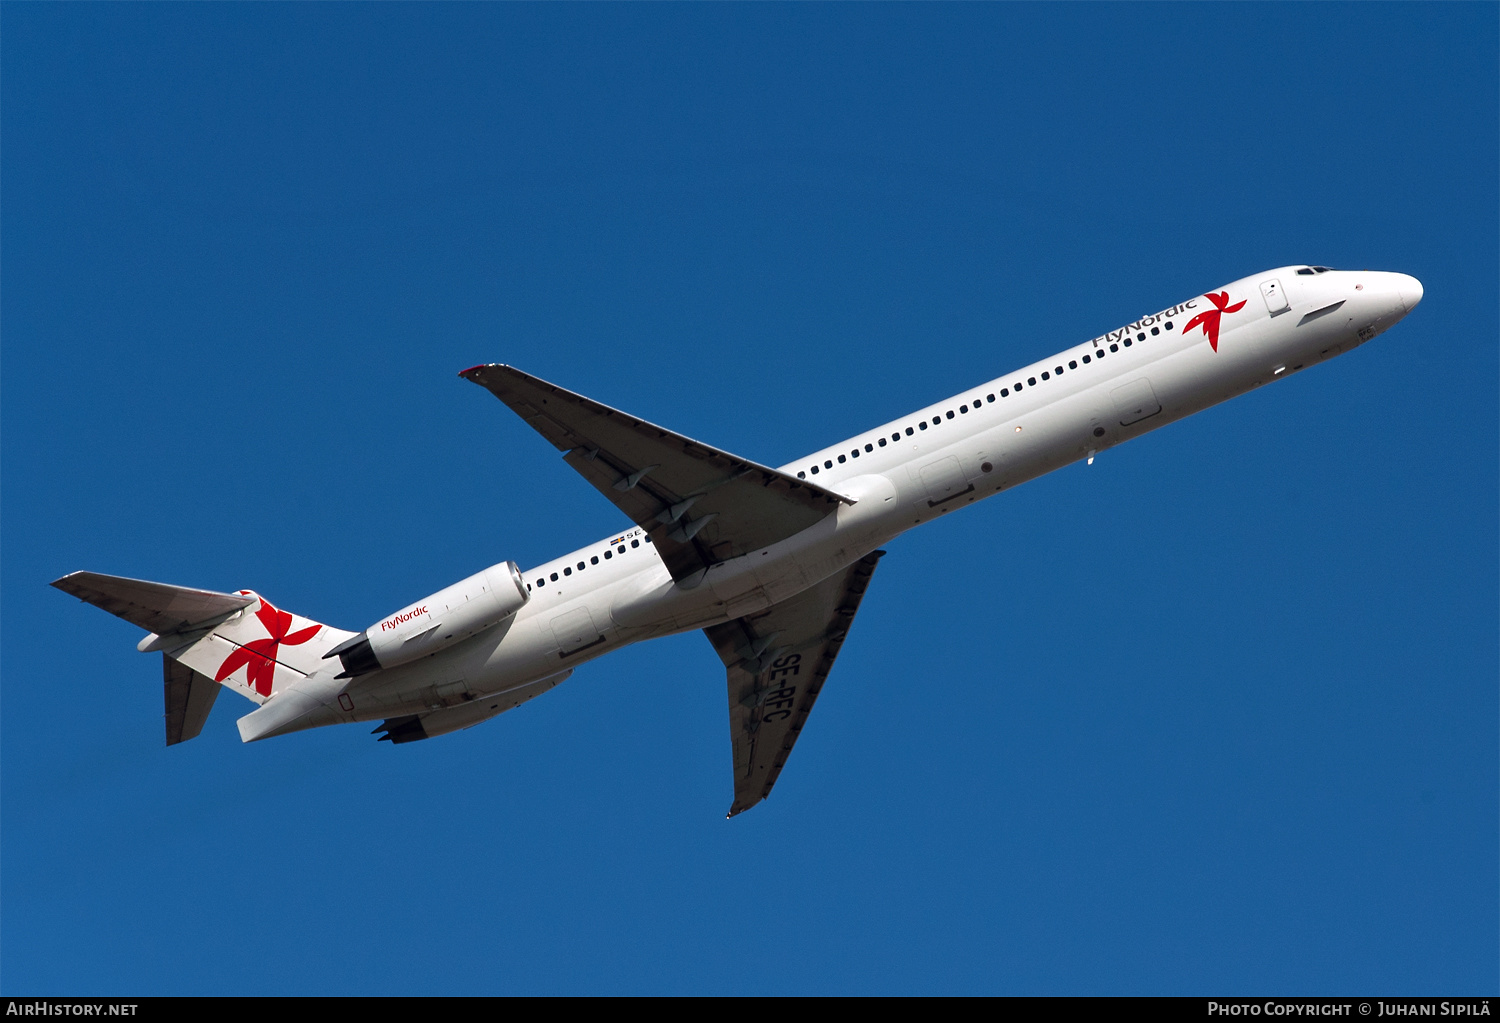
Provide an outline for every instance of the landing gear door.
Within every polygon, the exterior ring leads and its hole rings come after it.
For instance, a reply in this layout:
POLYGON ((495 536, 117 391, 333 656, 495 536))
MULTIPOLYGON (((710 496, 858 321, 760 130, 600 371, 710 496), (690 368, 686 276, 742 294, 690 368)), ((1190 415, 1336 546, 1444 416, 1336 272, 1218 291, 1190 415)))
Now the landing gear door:
POLYGON ((1273 279, 1260 283, 1260 289, 1269 312, 1273 316, 1283 313, 1289 309, 1289 304, 1279 280, 1273 279))

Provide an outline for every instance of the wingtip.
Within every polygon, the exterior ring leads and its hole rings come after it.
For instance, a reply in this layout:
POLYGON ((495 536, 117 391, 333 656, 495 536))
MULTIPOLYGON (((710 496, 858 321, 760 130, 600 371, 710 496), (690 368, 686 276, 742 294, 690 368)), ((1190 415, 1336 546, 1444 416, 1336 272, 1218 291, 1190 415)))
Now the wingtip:
POLYGON ((474 382, 478 382, 475 378, 480 372, 485 370, 519 372, 509 365, 501 363, 490 363, 472 366, 459 372, 459 376, 474 382))
POLYGON ((70 595, 76 596, 83 599, 78 592, 78 587, 83 584, 84 580, 92 574, 84 570, 71 572, 51 581, 48 585, 70 595))

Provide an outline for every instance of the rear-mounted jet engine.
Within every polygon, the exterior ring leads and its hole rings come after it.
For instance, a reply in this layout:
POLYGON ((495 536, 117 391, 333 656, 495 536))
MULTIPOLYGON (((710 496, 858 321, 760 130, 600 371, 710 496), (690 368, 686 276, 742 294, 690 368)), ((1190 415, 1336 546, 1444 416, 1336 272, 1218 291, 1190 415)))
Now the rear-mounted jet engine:
POLYGON ((516 562, 508 561, 491 567, 413 604, 367 628, 364 632, 331 649, 324 657, 338 656, 344 669, 337 677, 347 678, 411 662, 489 628, 518 611, 530 598, 516 562))

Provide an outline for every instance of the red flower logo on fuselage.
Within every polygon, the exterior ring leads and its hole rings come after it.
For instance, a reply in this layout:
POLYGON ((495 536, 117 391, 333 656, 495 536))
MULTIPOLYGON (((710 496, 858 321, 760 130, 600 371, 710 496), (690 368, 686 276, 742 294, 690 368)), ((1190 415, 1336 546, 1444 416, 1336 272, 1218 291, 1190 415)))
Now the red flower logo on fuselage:
POLYGON ((1227 292, 1210 293, 1205 296, 1216 308, 1200 313, 1192 318, 1184 328, 1184 333, 1189 332, 1194 328, 1201 325, 1210 342, 1212 349, 1216 353, 1221 318, 1222 314, 1238 312, 1245 304, 1244 300, 1232 306, 1227 305, 1229 297, 1227 292))
POLYGON ((225 660, 218 670, 214 681, 221 682, 242 666, 248 666, 247 683, 261 695, 269 697, 272 691, 276 655, 280 645, 299 645, 311 639, 323 626, 316 624, 288 635, 293 619, 290 613, 278 610, 261 597, 261 606, 255 613, 270 634, 268 638, 258 639, 237 648, 225 660))

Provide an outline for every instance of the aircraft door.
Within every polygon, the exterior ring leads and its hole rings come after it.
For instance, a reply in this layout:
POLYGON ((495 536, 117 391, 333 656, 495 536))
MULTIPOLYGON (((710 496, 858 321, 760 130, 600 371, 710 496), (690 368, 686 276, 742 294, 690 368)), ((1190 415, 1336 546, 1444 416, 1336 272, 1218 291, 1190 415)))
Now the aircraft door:
POLYGON ((552 619, 551 627, 557 643, 560 656, 565 658, 604 641, 604 637, 593 623, 591 615, 586 607, 580 607, 552 619))
POLYGON ((1260 283, 1260 289, 1269 312, 1273 316, 1288 310, 1289 304, 1279 280, 1272 279, 1260 283))
POLYGON ((973 485, 967 483, 962 469, 956 457, 950 456, 937 460, 923 467, 920 472, 921 481, 926 494, 927 507, 935 507, 955 499, 975 489, 973 485))
POLYGON ((1147 378, 1143 377, 1113 390, 1112 394, 1119 417, 1119 421, 1122 426, 1127 426, 1161 412, 1161 407, 1147 378))

